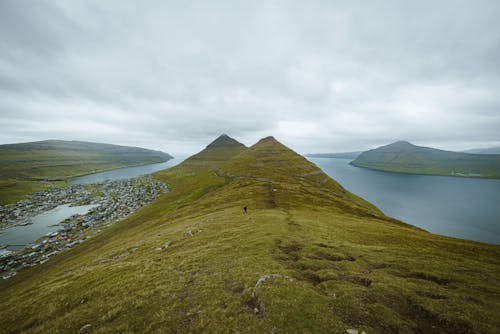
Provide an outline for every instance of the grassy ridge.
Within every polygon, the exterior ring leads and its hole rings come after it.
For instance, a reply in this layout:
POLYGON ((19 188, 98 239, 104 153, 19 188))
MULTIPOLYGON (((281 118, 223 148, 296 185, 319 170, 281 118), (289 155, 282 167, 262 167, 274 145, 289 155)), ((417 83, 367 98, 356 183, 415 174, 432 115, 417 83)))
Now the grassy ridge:
POLYGON ((376 207, 348 192, 311 163, 271 138, 266 138, 249 148, 233 146, 223 161, 220 148, 207 148, 200 159, 192 159, 155 175, 169 184, 171 191, 137 213, 94 238, 69 251, 59 254, 43 265, 22 272, 11 280, 0 283, 0 316, 4 333, 59 333, 78 332, 84 325, 89 333, 345 333, 346 328, 356 328, 371 333, 495 333, 499 327, 500 291, 497 280, 500 273, 500 246, 491 245, 434 235, 384 216, 376 207), (278 274, 257 285, 259 278, 272 274, 278 274), (242 206, 248 206, 249 214, 243 214, 242 206))
POLYGON ((355 166, 385 171, 420 174, 452 176, 490 178, 500 178, 500 155, 490 154, 475 154, 446 151, 431 148, 416 146, 404 141, 400 141, 368 151, 364 152, 350 163, 355 166))
POLYGON ((11 203, 21 199, 28 193, 54 186, 60 186, 67 179, 74 176, 117 168, 166 161, 172 157, 162 152, 133 147, 129 147, 105 144, 71 141, 62 141, 50 140, 38 142, 16 144, 0 145, 0 204, 11 203))

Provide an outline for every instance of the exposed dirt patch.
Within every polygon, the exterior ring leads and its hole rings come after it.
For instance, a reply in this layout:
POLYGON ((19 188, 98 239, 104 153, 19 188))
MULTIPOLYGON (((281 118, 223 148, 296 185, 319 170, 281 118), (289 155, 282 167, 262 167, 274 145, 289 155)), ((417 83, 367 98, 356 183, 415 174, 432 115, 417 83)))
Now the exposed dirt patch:
POLYGON ((355 261, 355 258, 349 255, 344 255, 328 253, 320 251, 308 256, 309 258, 314 259, 326 260, 335 262, 340 261, 355 261))
MULTIPOLYGON (((402 318, 406 320, 409 327, 409 332, 421 334, 440 334, 444 333, 449 334, 468 334, 474 332, 471 324, 467 321, 446 316, 431 309, 414 298, 410 296, 402 294, 384 294, 371 296, 370 299, 374 299, 390 308, 402 318)), ((396 331, 398 334, 400 331, 396 331)))
POLYGON ((443 278, 435 276, 430 274, 419 272, 413 272, 406 275, 404 276, 407 278, 412 278, 425 280, 430 281, 436 283, 440 285, 445 285, 451 282, 451 280, 447 278, 443 278))
POLYGON ((260 302, 258 298, 255 296, 251 296, 251 297, 247 299, 242 303, 251 310, 251 312, 255 314, 258 318, 262 318, 263 317, 265 312, 265 308, 264 304, 260 302))
POLYGON ((315 245, 319 246, 317 247, 326 248, 335 248, 333 247, 323 243, 316 243, 315 245))
POLYGON ((449 298, 448 297, 440 294, 424 291, 418 291, 417 293, 418 295, 432 299, 440 300, 445 299, 449 298))
POLYGON ((340 279, 348 282, 363 286, 368 287, 370 286, 372 282, 370 279, 362 277, 356 276, 341 276, 340 279))
POLYGON ((320 276, 313 272, 313 271, 308 270, 301 272, 301 274, 302 278, 311 283, 314 285, 316 285, 322 282, 323 281, 320 276))
POLYGON ((288 244, 286 244, 278 245, 278 249, 280 249, 283 253, 288 254, 292 253, 293 252, 300 251, 303 247, 303 245, 295 241, 288 244))
POLYGON ((414 328, 415 333, 434 333, 465 334, 473 333, 473 329, 470 323, 459 319, 451 319, 443 317, 439 314, 433 312, 425 307, 410 300, 408 300, 408 307, 405 311, 409 311, 407 315, 415 321, 416 325, 414 328))

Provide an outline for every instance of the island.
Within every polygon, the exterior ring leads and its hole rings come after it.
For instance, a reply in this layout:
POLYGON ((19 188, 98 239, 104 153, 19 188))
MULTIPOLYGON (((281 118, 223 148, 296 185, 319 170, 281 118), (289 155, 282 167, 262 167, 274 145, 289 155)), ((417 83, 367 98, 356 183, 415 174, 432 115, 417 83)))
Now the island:
POLYGON ((488 178, 500 178, 500 154, 476 154, 448 151, 414 145, 406 141, 398 141, 391 144, 379 147, 375 149, 364 152, 350 163, 354 166, 383 171, 416 174, 435 175, 465 177, 488 178))

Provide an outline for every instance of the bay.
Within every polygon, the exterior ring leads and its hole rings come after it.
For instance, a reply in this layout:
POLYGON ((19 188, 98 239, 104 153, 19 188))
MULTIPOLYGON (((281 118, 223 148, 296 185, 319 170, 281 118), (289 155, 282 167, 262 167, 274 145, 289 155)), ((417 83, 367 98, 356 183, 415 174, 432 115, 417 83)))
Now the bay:
POLYGON ((18 225, 4 229, 0 235, 0 246, 7 246, 7 250, 14 250, 22 248, 26 245, 35 241, 48 233, 57 231, 63 227, 59 225, 59 223, 75 214, 84 214, 98 205, 71 206, 68 204, 64 204, 35 216, 29 219, 29 225, 18 225))
POLYGON ((488 179, 435 176, 395 173, 376 171, 350 165, 348 159, 325 158, 307 158, 336 180, 348 190, 374 204, 388 215, 433 233, 466 239, 491 243, 500 244, 500 180, 488 179))
POLYGON ((68 180, 68 184, 89 184, 102 183, 111 181, 128 179, 149 174, 172 167, 182 162, 186 157, 184 156, 171 159, 165 162, 145 165, 139 166, 119 168, 107 171, 75 177, 68 180))

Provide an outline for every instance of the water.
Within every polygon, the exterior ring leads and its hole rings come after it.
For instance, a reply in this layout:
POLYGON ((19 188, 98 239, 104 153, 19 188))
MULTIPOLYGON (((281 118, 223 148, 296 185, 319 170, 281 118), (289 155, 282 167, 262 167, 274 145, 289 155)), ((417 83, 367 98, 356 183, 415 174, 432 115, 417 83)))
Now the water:
POLYGON ((52 226, 59 223, 75 214, 84 214, 98 205, 71 206, 68 204, 64 204, 36 216, 28 220, 34 224, 23 226, 16 226, 5 229, 0 235, 0 246, 5 246, 10 245, 2 253, 6 254, 6 250, 14 250, 23 248, 23 246, 33 242, 50 232, 56 231, 62 228, 62 226, 52 226))
POLYGON ((98 173, 90 174, 77 177, 70 179, 67 183, 74 184, 88 184, 101 183, 109 181, 120 180, 132 178, 144 175, 153 173, 164 169, 172 167, 182 162, 185 158, 184 155, 183 157, 171 159, 165 162, 146 165, 140 166, 120 168, 98 173))
POLYGON ((348 190, 360 196, 374 204, 386 214, 434 233, 466 239, 492 243, 500 244, 500 180, 434 176, 394 173, 377 171, 356 167, 349 165, 350 160, 330 158, 308 158, 325 172, 344 186, 348 190))

